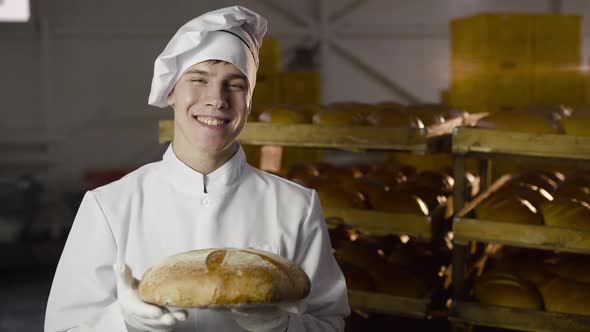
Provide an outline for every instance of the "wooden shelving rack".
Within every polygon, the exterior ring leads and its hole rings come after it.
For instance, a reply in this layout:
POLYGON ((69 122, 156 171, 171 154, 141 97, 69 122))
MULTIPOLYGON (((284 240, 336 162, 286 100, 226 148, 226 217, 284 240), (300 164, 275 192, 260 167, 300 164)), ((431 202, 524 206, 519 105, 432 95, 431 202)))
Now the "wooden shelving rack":
POLYGON ((548 164, 575 165, 585 168, 590 167, 590 137, 497 131, 477 128, 456 128, 453 133, 452 148, 454 159, 454 172, 456 181, 454 191, 454 210, 459 211, 455 216, 453 223, 454 250, 453 255, 453 281, 455 289, 453 305, 448 318, 455 324, 471 324, 530 331, 586 331, 590 329, 590 316, 574 315, 550 312, 498 307, 464 301, 466 295, 464 267, 468 253, 468 244, 472 241, 497 243, 515 246, 586 254, 590 254, 590 232, 548 226, 511 224, 488 220, 479 220, 468 217, 475 206, 507 181, 510 177, 503 177, 486 189, 489 160, 496 159, 529 160, 541 160, 548 164), (467 205, 464 198, 465 184, 457 175, 464 173, 466 157, 480 157, 480 169, 482 188, 482 194, 467 205))

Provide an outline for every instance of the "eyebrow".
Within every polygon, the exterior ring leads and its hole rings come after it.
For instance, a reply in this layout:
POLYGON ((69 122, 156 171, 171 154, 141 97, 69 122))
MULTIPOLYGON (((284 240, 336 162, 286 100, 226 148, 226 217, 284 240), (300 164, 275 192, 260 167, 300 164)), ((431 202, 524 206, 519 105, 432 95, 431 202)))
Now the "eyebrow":
MULTIPOLYGON (((189 69, 191 70, 187 70, 184 74, 195 74, 202 75, 207 77, 211 74, 207 71, 196 69, 189 69)), ((235 74, 230 74, 225 77, 225 79, 241 79, 247 81, 247 77, 242 73, 233 73, 235 74)))
POLYGON ((201 70, 195 69, 189 69, 191 70, 187 70, 184 74, 197 74, 205 76, 209 76, 209 72, 201 70))
POLYGON ((237 73, 235 74, 231 74, 226 77, 228 79, 241 79, 247 81, 247 77, 243 74, 241 73, 237 73))

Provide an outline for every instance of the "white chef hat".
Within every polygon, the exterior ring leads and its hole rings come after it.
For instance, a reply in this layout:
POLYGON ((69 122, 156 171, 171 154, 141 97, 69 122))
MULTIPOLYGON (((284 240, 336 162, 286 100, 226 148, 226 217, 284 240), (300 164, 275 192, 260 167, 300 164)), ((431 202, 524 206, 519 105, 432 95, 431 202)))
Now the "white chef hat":
POLYGON ((258 66, 258 52, 267 28, 267 20, 260 15, 242 6, 233 6, 205 13, 182 26, 172 38, 164 50, 155 61, 153 79, 148 103, 153 106, 164 107, 168 106, 167 97, 184 71, 194 64, 208 60, 222 60, 233 64, 245 74, 249 82, 249 96, 251 97, 256 81, 256 73, 258 66))

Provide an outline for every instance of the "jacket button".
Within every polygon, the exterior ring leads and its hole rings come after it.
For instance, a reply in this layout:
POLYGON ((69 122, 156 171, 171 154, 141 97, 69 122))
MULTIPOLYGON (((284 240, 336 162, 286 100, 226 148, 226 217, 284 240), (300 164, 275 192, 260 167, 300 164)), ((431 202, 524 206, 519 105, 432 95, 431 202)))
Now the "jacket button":
POLYGON ((204 207, 209 207, 211 205, 211 201, 207 198, 206 198, 201 201, 201 202, 204 207))

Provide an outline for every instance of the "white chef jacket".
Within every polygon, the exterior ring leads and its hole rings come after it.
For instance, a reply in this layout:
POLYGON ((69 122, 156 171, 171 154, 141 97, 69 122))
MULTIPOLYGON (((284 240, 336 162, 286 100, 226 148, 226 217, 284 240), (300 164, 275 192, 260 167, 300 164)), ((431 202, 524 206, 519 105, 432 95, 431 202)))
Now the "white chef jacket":
MULTIPOLYGON (((164 155, 163 160, 146 165, 117 181, 86 193, 82 201, 57 268, 47 305, 45 331, 128 331, 116 297, 116 280, 112 266, 117 260, 129 264, 135 278, 139 279, 148 268, 170 255, 197 249, 223 247, 251 247, 273 252, 294 261, 307 273, 311 281, 311 292, 305 300, 306 308, 302 314, 290 313, 288 331, 344 331, 344 317, 350 313, 344 277, 332 254, 329 237, 317 193, 286 180, 259 170, 247 164, 242 148, 225 164, 213 172, 205 176, 193 170, 177 158, 170 145, 164 155)), ((243 331, 232 319, 223 313, 202 309, 190 309, 187 321, 179 322, 174 331, 243 331)))

